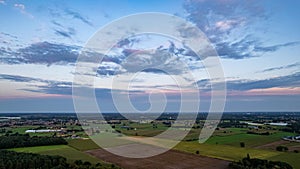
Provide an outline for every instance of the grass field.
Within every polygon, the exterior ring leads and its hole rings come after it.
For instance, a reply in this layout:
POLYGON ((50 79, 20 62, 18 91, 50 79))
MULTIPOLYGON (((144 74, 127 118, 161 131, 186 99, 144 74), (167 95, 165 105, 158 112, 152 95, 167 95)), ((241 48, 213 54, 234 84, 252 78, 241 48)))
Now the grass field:
POLYGON ((266 159, 276 161, 281 161, 286 162, 293 166, 294 169, 298 169, 300 168, 300 164, 299 159, 300 159, 300 155, 299 153, 287 152, 285 153, 281 153, 278 155, 268 158, 266 159))
POLYGON ((73 140, 68 140, 68 144, 69 146, 74 148, 80 151, 85 151, 94 149, 98 149, 100 147, 90 139, 71 139, 73 140))
POLYGON ((198 150, 201 155, 218 158, 228 160, 237 160, 242 159, 242 158, 247 156, 247 154, 254 158, 262 158, 264 159, 272 157, 280 154, 279 152, 273 151, 263 150, 248 148, 242 148, 224 145, 201 144, 196 141, 192 141, 194 142, 182 142, 178 144, 175 148, 176 149, 182 151, 193 153, 194 153, 198 150))
POLYGON ((19 148, 9 149, 11 150, 19 152, 26 152, 42 154, 49 155, 59 155, 64 157, 67 158, 68 161, 72 162, 76 160, 88 161, 92 163, 96 163, 101 162, 100 160, 96 158, 85 153, 75 149, 67 145, 55 145, 53 146, 41 146, 33 147, 19 148))
POLYGON ((157 127, 153 128, 153 124, 147 124, 131 123, 129 124, 125 123, 125 125, 127 125, 136 130, 128 130, 125 128, 121 128, 122 125, 120 124, 115 126, 116 128, 116 130, 120 130, 123 134, 135 136, 136 135, 141 136, 145 136, 150 137, 155 136, 163 132, 169 128, 166 125, 162 124, 156 124, 156 126, 157 127))
POLYGON ((193 153, 194 153, 198 150, 200 155, 202 155, 221 159, 233 161, 237 161, 240 160, 245 157, 249 154, 251 158, 257 158, 278 161, 283 161, 288 163, 294 167, 296 169, 300 168, 300 164, 298 160, 300 159, 300 153, 284 152, 282 152, 267 150, 251 148, 243 148, 232 146, 225 145, 207 144, 200 144, 196 141, 190 142, 185 141, 180 143, 174 148, 181 151, 183 151, 193 153))
MULTIPOLYGON (((282 137, 285 136, 293 135, 293 133, 284 132, 280 131, 276 131, 276 132, 270 135, 264 135, 248 134, 245 132, 240 131, 242 132, 237 131, 237 129, 231 130, 233 129, 228 129, 228 131, 233 131, 228 133, 227 135, 214 135, 205 143, 212 144, 217 144, 228 145, 238 147, 240 146, 240 142, 244 142, 247 148, 248 147, 254 147, 258 146, 272 142, 281 140, 282 137)), ((242 130, 244 129, 239 129, 242 130)))

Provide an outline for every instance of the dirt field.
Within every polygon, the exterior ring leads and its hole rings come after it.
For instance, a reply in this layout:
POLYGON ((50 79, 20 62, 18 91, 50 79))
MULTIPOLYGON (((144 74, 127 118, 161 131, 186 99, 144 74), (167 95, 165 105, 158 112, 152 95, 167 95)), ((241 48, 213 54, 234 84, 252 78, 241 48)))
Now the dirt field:
POLYGON ((256 148, 262 148, 276 150, 276 147, 280 145, 283 145, 289 143, 288 141, 280 140, 281 141, 277 141, 262 145, 255 147, 256 148))
POLYGON ((276 150, 276 147, 281 145, 286 146, 288 147, 289 151, 293 151, 296 150, 300 151, 300 144, 296 143, 296 142, 292 142, 283 140, 279 140, 281 141, 277 141, 263 145, 255 147, 258 148, 269 149, 276 150), (296 144, 294 145, 292 145, 292 143, 296 144))
POLYGON ((175 150, 171 150, 165 153, 152 157, 140 159, 128 158, 118 156, 110 153, 102 149, 95 150, 90 150, 85 152, 96 157, 104 161, 116 164, 121 167, 125 169, 203 169, 227 169, 229 162, 227 161, 212 158, 181 152, 175 150))

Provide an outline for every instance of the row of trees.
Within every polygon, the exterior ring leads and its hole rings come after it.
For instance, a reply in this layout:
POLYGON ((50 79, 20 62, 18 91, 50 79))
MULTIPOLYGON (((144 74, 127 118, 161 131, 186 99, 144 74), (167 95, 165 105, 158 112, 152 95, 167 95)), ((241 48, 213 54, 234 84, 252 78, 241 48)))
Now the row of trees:
POLYGON ((30 137, 30 135, 28 134, 21 134, 17 133, 11 134, 8 133, 0 137, 0 149, 14 148, 21 147, 41 146, 48 145, 54 145, 67 144, 66 140, 65 140, 62 138, 58 137, 36 136, 30 137))
POLYGON ((252 159, 251 159, 248 154, 248 157, 242 159, 241 161, 237 162, 232 162, 229 164, 229 168, 232 169, 264 169, 269 168, 267 169, 272 168, 281 169, 293 169, 292 166, 287 163, 278 161, 271 161, 254 158, 252 159))
POLYGON ((0 150, 0 168, 11 169, 29 169, 33 168, 37 169, 40 168, 47 169, 62 168, 66 168, 69 166, 68 165, 65 158, 58 156, 53 156, 43 155, 28 153, 22 153, 11 151, 4 150, 0 150))
POLYGON ((80 160, 78 160, 73 163, 68 163, 66 159, 66 158, 59 156, 54 156, 44 155, 29 153, 23 153, 11 151, 4 150, 0 150, 0 169, 108 169, 119 168, 112 165, 103 165, 100 163, 94 164, 96 165, 89 163, 91 162, 83 162, 80 160))

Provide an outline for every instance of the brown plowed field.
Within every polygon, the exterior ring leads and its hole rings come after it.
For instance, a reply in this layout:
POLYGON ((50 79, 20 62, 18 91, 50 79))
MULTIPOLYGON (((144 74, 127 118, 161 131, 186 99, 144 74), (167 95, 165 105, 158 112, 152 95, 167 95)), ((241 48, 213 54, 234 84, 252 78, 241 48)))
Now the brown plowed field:
POLYGON ((227 169, 229 162, 224 160, 216 159, 208 157, 201 156, 199 155, 186 153, 174 150, 171 150, 162 154, 156 156, 145 158, 138 159, 134 158, 127 158, 115 155, 103 149, 98 149, 94 150, 90 150, 85 152, 107 162, 113 163, 125 169, 227 169))

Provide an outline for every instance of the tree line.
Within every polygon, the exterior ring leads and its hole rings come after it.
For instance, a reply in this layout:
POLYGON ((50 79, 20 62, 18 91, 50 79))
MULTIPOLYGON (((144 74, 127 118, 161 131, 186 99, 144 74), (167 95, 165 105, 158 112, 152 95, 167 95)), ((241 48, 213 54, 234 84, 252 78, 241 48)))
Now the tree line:
POLYGON ((27 153, 10 151, 4 150, 0 150, 0 169, 108 169, 119 168, 112 165, 104 165, 100 163, 95 164, 91 164, 91 163, 86 161, 82 162, 81 160, 70 163, 67 162, 66 158, 59 156, 39 155, 41 154, 27 153))
POLYGON ((281 169, 293 169, 293 167, 287 163, 278 161, 271 161, 254 158, 250 158, 249 155, 245 158, 244 158, 240 161, 236 162, 232 162, 229 164, 229 168, 232 169, 274 169, 272 168, 281 169))
POLYGON ((67 141, 62 138, 58 137, 50 137, 46 136, 40 137, 42 136, 36 136, 30 137, 30 135, 28 134, 21 134, 17 133, 9 134, 11 133, 7 133, 4 135, 0 136, 0 149, 14 148, 21 147, 41 146, 48 145, 56 145, 67 144, 67 141))

